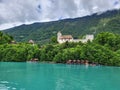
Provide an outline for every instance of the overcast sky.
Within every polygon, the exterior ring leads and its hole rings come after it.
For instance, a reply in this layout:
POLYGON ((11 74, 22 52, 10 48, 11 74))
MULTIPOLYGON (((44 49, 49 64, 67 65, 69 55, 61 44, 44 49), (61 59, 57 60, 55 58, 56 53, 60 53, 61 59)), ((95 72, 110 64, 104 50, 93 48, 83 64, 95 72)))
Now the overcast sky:
POLYGON ((100 12, 108 10, 117 9, 119 9, 120 7, 120 0, 0 0, 0 29, 4 29, 23 24, 29 24, 35 22, 42 22, 58 20, 68 18, 82 17, 83 16, 90 15, 96 12, 100 12))

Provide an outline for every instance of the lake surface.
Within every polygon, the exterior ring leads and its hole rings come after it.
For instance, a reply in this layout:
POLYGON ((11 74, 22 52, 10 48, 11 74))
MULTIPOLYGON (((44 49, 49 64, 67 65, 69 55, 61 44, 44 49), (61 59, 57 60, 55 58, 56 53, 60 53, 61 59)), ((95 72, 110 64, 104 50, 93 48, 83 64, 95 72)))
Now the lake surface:
POLYGON ((99 66, 91 66, 77 65, 73 65, 55 64, 35 63, 18 63, 4 62, 0 62, 0 90, 120 90, 120 68, 118 67, 99 66))

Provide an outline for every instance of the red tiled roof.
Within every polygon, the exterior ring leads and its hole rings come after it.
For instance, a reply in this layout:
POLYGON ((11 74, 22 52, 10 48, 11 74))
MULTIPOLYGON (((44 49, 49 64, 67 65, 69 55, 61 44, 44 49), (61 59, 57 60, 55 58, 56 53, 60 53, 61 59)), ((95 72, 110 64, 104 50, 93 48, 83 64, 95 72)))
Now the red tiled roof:
POLYGON ((61 39, 72 39, 74 38, 70 35, 64 35, 59 38, 61 39))

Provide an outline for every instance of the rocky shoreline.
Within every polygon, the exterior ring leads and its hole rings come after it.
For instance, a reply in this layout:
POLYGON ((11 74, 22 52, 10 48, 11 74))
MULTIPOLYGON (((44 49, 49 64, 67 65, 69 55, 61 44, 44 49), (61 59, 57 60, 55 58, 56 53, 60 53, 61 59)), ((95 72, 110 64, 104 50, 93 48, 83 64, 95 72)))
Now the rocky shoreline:
POLYGON ((99 63, 91 62, 88 60, 68 60, 67 59, 66 64, 77 64, 90 65, 94 66, 101 65, 99 63))

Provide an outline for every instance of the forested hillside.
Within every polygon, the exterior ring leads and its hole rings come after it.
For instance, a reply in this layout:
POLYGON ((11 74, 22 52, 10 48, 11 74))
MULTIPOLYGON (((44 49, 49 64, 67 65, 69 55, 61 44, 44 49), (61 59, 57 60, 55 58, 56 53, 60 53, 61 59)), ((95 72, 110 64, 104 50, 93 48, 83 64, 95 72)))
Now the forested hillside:
POLYGON ((60 31, 64 34, 70 34, 74 36, 74 38, 77 38, 81 36, 81 35, 90 34, 96 34, 103 31, 111 32, 116 33, 120 33, 120 10, 114 10, 112 11, 108 11, 102 14, 98 15, 99 14, 94 14, 90 16, 82 17, 83 18, 68 19, 57 21, 42 23, 36 23, 29 25, 23 25, 13 28, 4 31, 4 32, 9 34, 13 36, 15 39, 16 40, 20 42, 21 41, 25 41, 25 42, 31 39, 38 43, 48 42, 52 36, 56 36, 57 32, 60 31))

